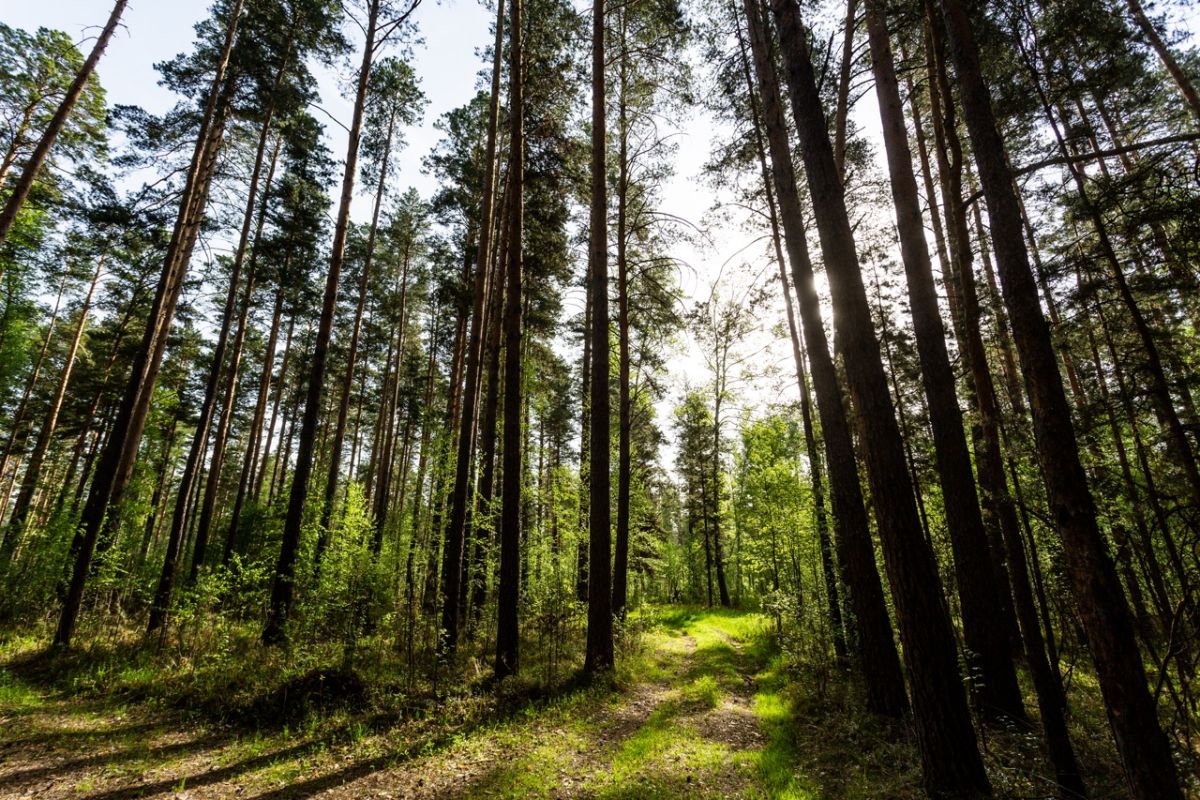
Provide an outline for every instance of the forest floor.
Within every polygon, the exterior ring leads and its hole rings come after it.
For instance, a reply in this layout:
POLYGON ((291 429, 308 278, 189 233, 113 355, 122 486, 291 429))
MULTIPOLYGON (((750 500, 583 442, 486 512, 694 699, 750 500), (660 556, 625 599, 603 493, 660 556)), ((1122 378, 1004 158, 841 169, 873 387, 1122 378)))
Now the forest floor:
MULTIPOLYGON (((767 617, 748 612, 657 607, 641 615, 636 647, 623 654, 614 682, 588 688, 570 684, 551 696, 504 705, 478 699, 479 691, 445 695, 412 715, 342 708, 306 713, 275 724, 249 717, 234 723, 179 706, 175 689, 145 664, 121 669, 49 662, 31 655, 0 659, 0 798, 86 798, 90 800, 248 798, 603 798, 914 798, 923 796, 911 732, 855 712, 861 702, 837 675, 789 672, 767 617)), ((1004 744, 1008 761, 1024 759, 1021 740, 1004 744)), ((1025 754, 1037 760, 1035 740, 1025 754)))

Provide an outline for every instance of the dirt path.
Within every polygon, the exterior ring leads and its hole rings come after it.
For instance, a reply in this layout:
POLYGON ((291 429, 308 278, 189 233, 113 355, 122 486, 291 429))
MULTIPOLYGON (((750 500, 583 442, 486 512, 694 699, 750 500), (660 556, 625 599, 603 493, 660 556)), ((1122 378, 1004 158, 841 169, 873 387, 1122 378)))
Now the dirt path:
POLYGON ((379 733, 349 729, 332 720, 307 735, 229 738, 136 708, 98 711, 71 699, 30 701, 23 707, 0 706, 0 798, 81 798, 115 800, 150 797, 198 800, 205 798, 437 798, 713 798, 767 796, 759 785, 756 767, 766 740, 755 713, 756 665, 742 637, 750 617, 679 612, 646 635, 646 647, 637 664, 638 679, 622 691, 601 698, 587 692, 502 723, 434 740, 405 728, 421 722, 403 723, 379 733), (423 748, 405 750, 398 742, 424 741, 423 748))

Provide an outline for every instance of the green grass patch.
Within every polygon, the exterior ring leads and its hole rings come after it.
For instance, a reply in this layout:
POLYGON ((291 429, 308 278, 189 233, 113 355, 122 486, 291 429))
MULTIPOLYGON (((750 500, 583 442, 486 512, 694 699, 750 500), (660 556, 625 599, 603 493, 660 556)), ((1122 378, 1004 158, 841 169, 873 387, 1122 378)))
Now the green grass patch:
POLYGON ((0 667, 0 713, 10 714, 22 712, 41 707, 44 701, 35 687, 20 678, 7 669, 0 667))

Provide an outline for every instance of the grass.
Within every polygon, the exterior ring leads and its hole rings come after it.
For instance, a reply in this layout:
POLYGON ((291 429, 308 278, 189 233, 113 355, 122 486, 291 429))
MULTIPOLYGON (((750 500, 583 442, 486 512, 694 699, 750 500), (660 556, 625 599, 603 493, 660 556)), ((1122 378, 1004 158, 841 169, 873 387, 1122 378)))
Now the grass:
MULTIPOLYGON (((373 787, 399 795, 428 793, 479 798, 548 798, 576 792, 599 798, 751 798, 864 800, 883 796, 904 800, 924 797, 913 731, 864 713, 861 689, 849 673, 827 664, 808 664, 760 613, 688 607, 647 607, 624 623, 617 668, 609 678, 592 684, 570 679, 549 687, 521 678, 492 687, 463 669, 463 680, 441 680, 437 695, 427 683, 403 683, 381 662, 358 661, 355 670, 343 670, 338 647, 281 652, 258 647, 255 630, 230 627, 220 633, 221 647, 146 646, 137 636, 116 635, 60 656, 39 655, 37 636, 6 636, 0 671, 0 797, 53 784, 46 796, 119 796, 128 788, 167 793, 179 786, 221 794, 269 795, 285 787, 302 795, 347 787, 345 797, 371 796, 373 787)), ((1072 690, 1072 733, 1095 796, 1120 796, 1121 783, 1098 694, 1088 675, 1077 670, 1072 690)), ((1036 733, 988 729, 980 743, 998 795, 1044 796, 1047 772, 1036 733)))

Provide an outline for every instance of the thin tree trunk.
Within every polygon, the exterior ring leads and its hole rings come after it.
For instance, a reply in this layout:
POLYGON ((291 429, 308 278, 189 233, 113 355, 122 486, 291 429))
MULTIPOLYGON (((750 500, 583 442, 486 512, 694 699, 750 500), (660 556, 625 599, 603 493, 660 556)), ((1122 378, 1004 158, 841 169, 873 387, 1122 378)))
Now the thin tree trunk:
POLYGON ((847 0, 835 111, 834 130, 834 156, 839 178, 844 181, 845 177, 845 169, 847 130, 854 47, 854 36, 857 25, 857 0, 847 0))
POLYGON ((344 260, 350 210, 356 177, 362 127, 372 62, 378 45, 376 39, 381 0, 370 0, 367 10, 367 20, 362 59, 359 69, 352 122, 349 131, 346 158, 329 268, 308 379, 298 453, 280 550, 274 573, 269 613, 262 637, 264 642, 270 644, 281 643, 285 637, 285 624, 290 613, 294 592, 294 581, 304 513, 314 460, 314 448, 323 398, 329 346, 334 319, 340 274, 344 260))
POLYGON ((459 584, 460 570, 451 568, 464 563, 465 535, 470 497, 472 455, 475 448, 480 377, 483 352, 485 299, 488 287, 495 194, 504 20, 504 1, 497 0, 492 72, 479 237, 475 263, 470 330, 467 344, 465 386, 460 420, 451 420, 459 423, 454 483, 451 491, 449 520, 445 533, 443 576, 452 570, 455 574, 443 583, 440 645, 445 656, 452 656, 457 646, 459 621, 458 600, 462 588, 459 584))
POLYGON ((591 262, 589 257, 585 280, 585 305, 583 325, 583 355, 581 367, 580 461, 579 520, 580 537, 577 544, 575 593, 576 601, 586 602, 589 595, 589 578, 588 571, 589 537, 583 534, 590 531, 590 414, 592 325, 591 262))
POLYGON ((21 399, 9 424, 10 429, 0 461, 0 483, 7 483, 0 497, 0 518, 3 517, 19 467, 19 460, 12 464, 12 456, 18 448, 23 449, 29 433, 22 430, 29 401, 39 381, 57 324, 67 281, 68 274, 64 272, 53 311, 47 326, 40 350, 25 384, 21 399), (8 475, 10 463, 12 467, 12 475, 8 475))
MULTIPOLYGON (((1109 266, 1116 292, 1128 312, 1138 339, 1143 349, 1150 380, 1147 389, 1165 434, 1169 451, 1183 473, 1190 491, 1193 504, 1200 505, 1200 469, 1173 401, 1159 348, 1148 322, 1127 281, 1121 261, 1117 255, 1102 215, 1092 199, 1079 168, 1068 162, 1067 166, 1084 212, 1091 222, 1102 257, 1109 266)), ((1021 55, 1035 87, 1060 152, 1065 158, 1070 156, 1063 133, 1042 87, 1042 81, 1032 54, 1022 45, 1021 55)))
POLYGON ((102 271, 104 262, 101 258, 97 263, 88 291, 83 301, 57 386, 27 465, 3 540, 0 544, 0 570, 5 569, 18 544, 36 492, 45 458, 54 435, 83 337, 92 302, 102 271))
MULTIPOLYGON (((185 536, 190 520, 189 513, 207 444, 228 342, 240 285, 242 269, 255 217, 258 189, 274 112, 269 108, 262 123, 236 253, 232 267, 217 341, 215 345, 199 417, 177 492, 164 561, 149 614, 148 632, 154 632, 166 622, 185 536)), ((280 139, 272 156, 270 172, 273 174, 282 139, 280 139)), ((265 215, 265 196, 258 219, 260 232, 265 215)), ((276 75, 276 87, 282 82, 284 67, 276 75)))
POLYGON ((1186 74, 1169 48, 1148 17, 1139 0, 1127 0, 1127 6, 1137 25, 1151 47, 1178 87, 1197 123, 1200 124, 1200 95, 1190 77, 1186 74))
MULTIPOLYGON (((109 17, 86 60, 81 67, 26 163, 0 215, 0 246, 4 242, 14 223, 21 207, 27 198, 41 168, 45 162, 56 139, 63 128, 117 27, 127 4, 127 0, 116 0, 109 17)), ((0 179, 0 189, 4 181, 0 179)))
POLYGON ((236 494, 222 552, 222 565, 227 564, 237 546, 244 503, 251 489, 253 477, 252 473, 257 460, 267 402, 270 392, 271 382, 283 306, 283 287, 279 286, 276 291, 272 320, 264 355, 254 413, 248 431, 248 437, 236 494))
POLYGON ((314 555, 314 569, 319 571, 321 559, 329 541, 332 518, 340 476, 341 463, 362 326, 362 321, 370 284, 371 271, 379 223, 386 186, 396 114, 394 108, 389 117, 371 218, 360 279, 357 303, 352 324, 345 372, 343 376, 337 415, 330 449, 327 476, 321 511, 316 549, 314 555))
MULTIPOLYGON (((285 337, 285 343, 277 380, 270 421, 265 431, 267 437, 262 452, 262 457, 253 480, 254 489, 253 494, 256 500, 262 502, 262 486, 264 481, 279 412, 287 384, 286 376, 292 351, 293 334, 297 315, 294 310, 289 316, 288 328, 285 337)), ((275 467, 279 461, 279 453, 276 453, 275 461, 272 465, 272 483, 268 496, 270 502, 274 495, 274 478, 276 471, 275 467)), ((286 411, 280 429, 280 443, 284 441, 284 430, 287 426, 286 411)), ((265 365, 268 369, 271 365, 265 365)))
POLYGON ((612 580, 612 615, 618 619, 624 619, 627 599, 627 580, 630 522, 632 403, 630 388, 630 336, 628 248, 628 194, 630 186, 630 171, 628 145, 629 130, 627 99, 628 87, 628 52, 626 40, 627 8, 620 9, 620 52, 618 60, 618 118, 617 122, 618 154, 616 256, 617 260, 618 330, 618 455, 616 521, 616 534, 612 580))
POLYGON ((172 236, 142 341, 131 365, 130 375, 82 513, 80 534, 71 556, 75 563, 54 640, 55 647, 68 647, 73 636, 101 528, 114 523, 116 515, 109 512, 118 507, 131 479, 157 376, 167 344, 168 334, 203 217, 219 151, 223 142, 225 125, 237 81, 227 72, 242 12, 244 0, 236 0, 226 23, 225 40, 216 66, 172 236))

